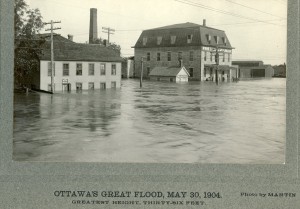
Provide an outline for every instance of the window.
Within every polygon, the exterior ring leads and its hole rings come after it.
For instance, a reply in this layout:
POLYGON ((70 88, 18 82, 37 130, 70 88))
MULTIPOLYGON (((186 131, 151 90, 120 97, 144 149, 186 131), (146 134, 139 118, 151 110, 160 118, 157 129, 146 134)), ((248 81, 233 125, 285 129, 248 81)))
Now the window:
POLYGON ((167 60, 170 61, 171 61, 171 52, 167 52, 167 60))
POLYGON ((190 55, 189 60, 192 61, 194 60, 194 51, 190 51, 190 55))
POLYGON ((147 75, 151 74, 150 73, 150 67, 147 67, 147 75))
POLYGON ((208 73, 208 68, 206 67, 204 67, 204 75, 206 76, 208 73))
POLYGON ((96 66, 92 63, 90 63, 89 66, 89 75, 94 75, 94 66, 96 66))
POLYGON ((175 44, 176 40, 176 36, 171 36, 171 44, 175 44))
POLYGON ((100 75, 105 75, 106 73, 106 69, 105 64, 100 64, 100 75))
POLYGON ((190 77, 193 77, 193 68, 189 68, 189 71, 188 71, 190 75, 190 77))
POLYGON ((70 64, 67 63, 63 64, 63 76, 69 76, 69 65, 70 64))
POLYGON ((191 43, 192 41, 192 37, 194 37, 190 34, 188 35, 187 36, 187 43, 191 43))
POLYGON ((213 53, 211 51, 210 56, 210 61, 213 61, 213 53))
POLYGON ((207 35, 207 40, 210 45, 211 42, 211 37, 208 33, 207 35))
POLYGON ((106 83, 103 82, 103 84, 101 81, 100 85, 100 89, 106 89, 106 83))
POLYGON ((226 54, 224 52, 223 57, 223 62, 225 62, 225 58, 226 54))
POLYGON ((157 61, 160 61, 160 53, 158 51, 157 56, 157 61))
POLYGON ((76 66, 76 75, 80 75, 81 77, 82 73, 82 64, 81 63, 77 63, 76 66))
POLYGON ((157 37, 157 45, 160 45, 162 41, 162 37, 157 37))
POLYGON ((116 75, 116 64, 112 64, 111 69, 111 75, 116 75))
POLYGON ((230 54, 228 54, 228 62, 230 62, 230 54))
POLYGON ((82 90, 82 83, 76 82, 76 90, 82 90))
POLYGON ((182 52, 178 52, 178 60, 181 60, 182 58, 182 52))
POLYGON ((94 90, 94 82, 89 82, 88 87, 90 90, 94 90))
POLYGON ((147 61, 150 61, 150 52, 148 52, 147 55, 147 61))
POLYGON ((116 82, 114 81, 112 82, 111 83, 111 88, 116 88, 116 82))
POLYGON ((170 82, 173 82, 174 80, 174 78, 170 78, 170 82))
MULTIPOLYGON (((48 62, 48 76, 51 76, 52 72, 52 71, 51 68, 52 70, 51 63, 51 62, 48 62)), ((55 61, 53 64, 53 76, 55 76, 55 61)))
POLYGON ((223 37, 223 42, 225 46, 227 44, 227 40, 226 37, 223 37))
POLYGON ((147 43, 147 37, 144 37, 143 40, 143 45, 144 47, 147 43))
POLYGON ((205 50, 204 55, 204 61, 208 60, 207 59, 207 52, 205 50))
POLYGON ((219 44, 219 37, 217 36, 214 37, 215 39, 216 44, 219 44))

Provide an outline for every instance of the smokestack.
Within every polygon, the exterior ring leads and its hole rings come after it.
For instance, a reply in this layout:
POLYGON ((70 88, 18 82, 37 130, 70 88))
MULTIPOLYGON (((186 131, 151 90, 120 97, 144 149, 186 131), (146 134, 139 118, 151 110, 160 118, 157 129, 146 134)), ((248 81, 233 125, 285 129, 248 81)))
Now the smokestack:
POLYGON ((89 42, 90 44, 95 40, 98 38, 97 20, 97 9, 95 8, 91 8, 90 11, 90 25, 89 38, 89 42))
POLYGON ((206 19, 203 19, 203 26, 206 26, 206 19))
POLYGON ((68 34, 68 40, 73 41, 73 35, 68 34))

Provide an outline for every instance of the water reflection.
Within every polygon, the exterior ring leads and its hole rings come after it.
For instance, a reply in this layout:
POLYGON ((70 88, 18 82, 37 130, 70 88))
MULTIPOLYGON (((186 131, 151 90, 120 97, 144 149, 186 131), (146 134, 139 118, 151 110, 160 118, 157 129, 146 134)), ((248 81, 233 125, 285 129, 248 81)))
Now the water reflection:
POLYGON ((260 80, 242 81, 238 83, 224 83, 219 85, 209 82, 191 82, 183 84, 144 81, 143 89, 139 89, 139 81, 131 80, 123 80, 121 89, 86 91, 52 95, 36 93, 27 95, 15 94, 14 141, 14 160, 48 161, 121 162, 170 162, 177 163, 181 162, 216 163, 284 163, 285 133, 285 79, 271 79, 269 80, 260 80))

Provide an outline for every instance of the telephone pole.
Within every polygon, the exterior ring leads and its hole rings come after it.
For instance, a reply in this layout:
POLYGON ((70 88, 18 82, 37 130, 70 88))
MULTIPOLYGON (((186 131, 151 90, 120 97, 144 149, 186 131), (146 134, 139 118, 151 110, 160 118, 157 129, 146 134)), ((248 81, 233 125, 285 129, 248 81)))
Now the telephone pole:
POLYGON ((51 91, 53 95, 54 92, 54 54, 53 33, 54 30, 58 30, 62 28, 55 28, 52 26, 56 23, 61 23, 61 21, 55 21, 51 20, 51 22, 45 23, 43 24, 47 25, 50 24, 52 28, 44 30, 47 31, 51 31, 51 91))
POLYGON ((216 46, 215 61, 216 62, 215 79, 217 86, 219 82, 218 74, 219 60, 220 56, 219 51, 219 47, 217 44, 216 46))
POLYGON ((110 34, 114 34, 115 31, 116 30, 109 27, 102 27, 103 31, 101 32, 109 34, 108 35, 108 39, 107 43, 109 44, 110 42, 110 34))

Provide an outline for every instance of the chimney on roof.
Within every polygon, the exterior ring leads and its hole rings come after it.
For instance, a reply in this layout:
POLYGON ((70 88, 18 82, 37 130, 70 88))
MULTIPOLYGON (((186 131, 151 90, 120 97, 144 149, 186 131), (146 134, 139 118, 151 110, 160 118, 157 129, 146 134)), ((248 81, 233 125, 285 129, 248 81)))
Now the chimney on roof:
POLYGON ((89 42, 90 44, 94 42, 93 41, 97 39, 98 37, 97 20, 97 9, 95 8, 91 8, 90 11, 90 20, 89 37, 89 42))
POLYGON ((206 26, 206 19, 203 19, 203 26, 206 26))
POLYGON ((68 40, 73 41, 73 35, 69 34, 68 35, 68 40))

